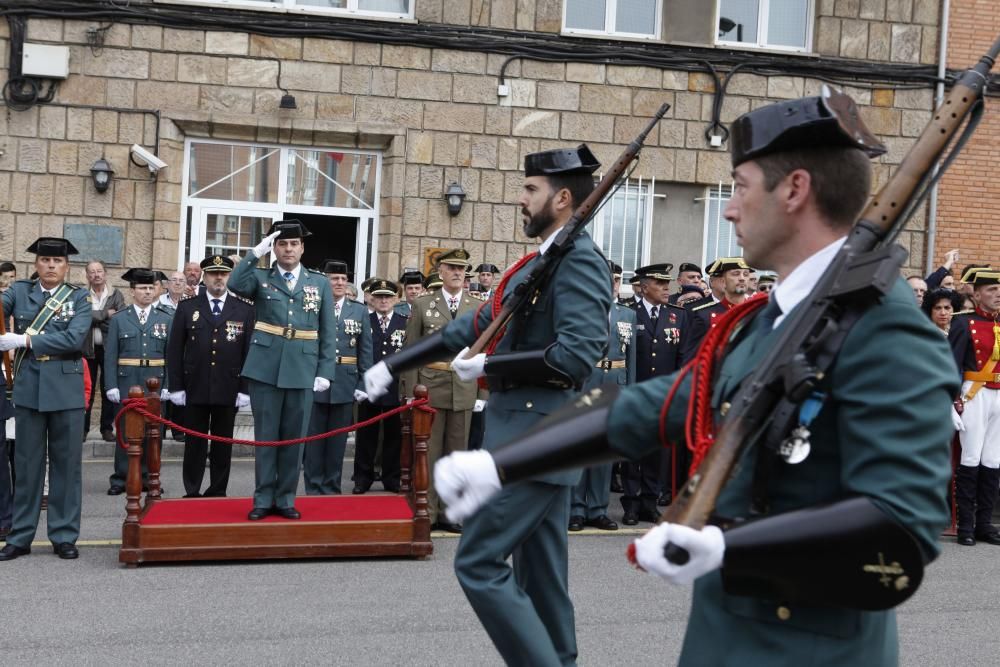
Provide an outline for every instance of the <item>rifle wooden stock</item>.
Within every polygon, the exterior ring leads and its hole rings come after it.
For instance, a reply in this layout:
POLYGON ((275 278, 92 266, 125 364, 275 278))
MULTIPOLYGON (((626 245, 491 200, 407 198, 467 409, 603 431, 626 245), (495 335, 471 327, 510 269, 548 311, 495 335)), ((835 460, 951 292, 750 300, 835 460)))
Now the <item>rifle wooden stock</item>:
MULTIPOLYGON (((901 216, 952 139, 957 136, 965 120, 982 99, 989 72, 1000 51, 999 37, 977 65, 962 75, 889 181, 874 197, 863 212, 843 247, 800 308, 790 313, 782 335, 743 384, 739 394, 735 396, 711 447, 697 470, 663 514, 662 521, 688 526, 695 529, 703 528, 715 508, 717 499, 747 447, 761 439, 770 424, 775 408, 785 397, 782 381, 782 370, 795 362, 794 356, 807 350, 813 333, 824 324, 837 323, 838 309, 835 298, 838 281, 847 273, 851 260, 876 248, 878 243, 906 221, 901 216)), ((667 558, 678 565, 686 562, 687 552, 669 543, 666 549, 667 558)))
POLYGON ((469 349, 466 358, 470 358, 484 350, 516 313, 520 311, 535 299, 539 290, 556 266, 559 258, 566 250, 569 242, 585 227, 595 209, 613 188, 618 180, 637 157, 647 136, 670 108, 665 102, 659 109, 641 133, 628 145, 589 196, 577 206, 568 222, 560 229, 553 242, 531 274, 516 288, 512 298, 508 298, 500 312, 469 349))

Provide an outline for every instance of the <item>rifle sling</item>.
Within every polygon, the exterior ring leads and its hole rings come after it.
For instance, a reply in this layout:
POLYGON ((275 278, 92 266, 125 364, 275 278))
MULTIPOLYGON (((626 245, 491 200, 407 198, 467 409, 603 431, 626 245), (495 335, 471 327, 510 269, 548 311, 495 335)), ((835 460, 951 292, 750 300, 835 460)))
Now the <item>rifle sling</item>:
MULTIPOLYGON (((43 303, 42 307, 26 331, 30 335, 40 334, 53 316, 61 309, 63 305, 73 293, 74 289, 64 282, 59 286, 51 297, 43 303)), ((29 350, 26 346, 18 349, 15 355, 13 376, 16 380, 21 364, 29 350)))

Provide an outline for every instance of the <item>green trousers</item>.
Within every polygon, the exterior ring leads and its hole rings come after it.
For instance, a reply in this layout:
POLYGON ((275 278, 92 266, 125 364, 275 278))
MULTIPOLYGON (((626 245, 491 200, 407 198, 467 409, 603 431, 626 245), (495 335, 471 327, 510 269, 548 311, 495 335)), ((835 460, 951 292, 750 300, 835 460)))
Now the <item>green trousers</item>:
MULTIPOLYGON (((306 436, 313 403, 313 391, 309 389, 284 389, 249 379, 249 392, 253 414, 255 440, 262 441, 288 440, 306 436)), ((301 463, 302 444, 280 447, 257 447, 255 453, 255 478, 254 507, 268 509, 272 507, 283 508, 293 508, 301 463)))
POLYGON ((571 516, 582 516, 586 519, 595 519, 606 514, 610 496, 610 484, 612 468, 612 464, 608 463, 589 467, 584 470, 580 480, 573 489, 571 499, 571 516))
MULTIPOLYGON (((303 475, 305 491, 309 495, 321 495, 340 494, 343 465, 348 433, 343 434, 303 444, 303 475)), ((310 422, 309 435, 318 434, 350 425, 353 417, 353 403, 333 404, 314 402, 310 422)))
POLYGON ((47 515, 48 538, 53 544, 75 543, 79 537, 82 499, 81 468, 83 428, 83 408, 48 412, 40 412, 30 408, 15 407, 15 418, 17 431, 14 464, 16 479, 12 528, 6 542, 26 549, 34 539, 40 515, 45 475, 46 453, 49 467, 49 495, 47 515))

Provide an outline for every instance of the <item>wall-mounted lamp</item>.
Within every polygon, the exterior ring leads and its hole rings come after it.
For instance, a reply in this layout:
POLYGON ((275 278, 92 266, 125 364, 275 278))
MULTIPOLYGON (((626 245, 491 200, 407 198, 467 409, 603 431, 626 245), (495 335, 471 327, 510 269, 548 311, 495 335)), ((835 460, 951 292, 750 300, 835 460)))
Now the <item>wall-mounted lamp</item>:
POLYGON ((452 216, 458 215, 461 210, 466 193, 458 183, 453 181, 448 186, 445 193, 445 199, 447 203, 448 212, 452 216))
POLYGON ((282 87, 281 82, 281 60, 278 58, 278 72, 276 81, 278 89, 282 91, 283 94, 279 103, 279 109, 293 110, 297 109, 297 105, 295 97, 289 93, 287 89, 282 87))
POLYGON ((108 161, 104 157, 100 157, 93 165, 90 169, 95 189, 99 193, 103 193, 107 191, 112 181, 114 170, 108 161))

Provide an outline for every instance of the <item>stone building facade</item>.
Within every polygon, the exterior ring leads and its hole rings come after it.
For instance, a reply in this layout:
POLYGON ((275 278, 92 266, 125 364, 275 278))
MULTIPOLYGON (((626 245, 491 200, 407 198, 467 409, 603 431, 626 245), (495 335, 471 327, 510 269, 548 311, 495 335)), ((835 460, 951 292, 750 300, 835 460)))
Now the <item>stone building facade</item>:
MULTIPOLYGON (((16 259, 20 276, 30 271, 25 247, 38 235, 69 235, 108 256, 113 276, 121 265, 176 269, 188 259, 200 259, 211 247, 245 252, 271 218, 302 216, 324 230, 313 245, 317 257, 344 254, 361 278, 374 274, 395 277, 403 266, 421 266, 432 248, 464 246, 475 260, 508 266, 533 246, 522 234, 516 203, 525 153, 586 141, 605 165, 611 162, 664 102, 672 107, 649 138, 630 182, 637 188, 635 202, 622 193, 620 221, 610 206, 602 230, 611 245, 621 227, 630 261, 709 261, 720 252, 715 224, 729 180, 728 148, 709 143, 716 82, 697 61, 723 52, 733 64, 762 55, 775 59, 777 70, 762 73, 750 67, 733 75, 718 105, 722 124, 766 102, 818 93, 822 80, 795 68, 825 59, 829 67, 868 66, 849 88, 869 125, 890 149, 875 165, 876 187, 884 183, 931 116, 933 88, 893 82, 900 65, 934 67, 938 49, 939 3, 933 0, 815 0, 809 3, 806 49, 741 49, 715 44, 720 9, 714 0, 661 0, 659 37, 643 41, 566 34, 561 0, 416 0, 412 20, 384 24, 400 37, 393 42, 329 37, 331 25, 350 27, 351 17, 296 14, 296 35, 260 29, 275 14, 195 2, 184 4, 132 0, 130 13, 107 2, 102 20, 73 18, 71 0, 52 0, 66 8, 61 19, 37 17, 24 8, 27 43, 68 46, 70 75, 56 86, 52 101, 0 112, 0 259, 16 259), (598 48, 657 49, 691 61, 676 67, 595 62, 582 56, 598 48), (581 55, 553 62, 517 56, 495 44, 516 43, 520 34, 576 46, 581 55), (489 35, 491 47, 474 50, 421 45, 417 32, 426 26, 448 27, 457 34, 489 35), (140 19, 133 9, 188 10, 191 24, 180 28, 140 19), (132 143, 157 153, 169 166, 155 175, 129 158, 132 143), (102 155, 116 170, 108 192, 97 193, 89 170, 102 155), (466 195, 460 214, 449 216, 443 194, 451 182, 459 183, 466 195), (316 210, 317 183, 332 192, 316 210), (285 91, 295 97, 296 109, 279 108, 285 91), (228 196, 201 197, 212 188, 229 188, 228 196), (199 149, 215 157, 192 164, 199 149), (217 29, 228 11, 233 13, 226 30, 217 29)), ((925 221, 921 213, 900 237, 916 268, 925 263, 925 221)), ((0 62, 9 77, 12 24, 0 22, 0 62)), ((82 256, 71 277, 83 281, 82 256)))

